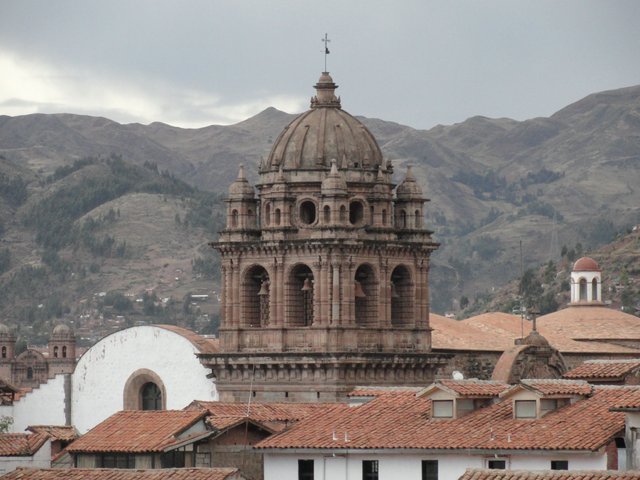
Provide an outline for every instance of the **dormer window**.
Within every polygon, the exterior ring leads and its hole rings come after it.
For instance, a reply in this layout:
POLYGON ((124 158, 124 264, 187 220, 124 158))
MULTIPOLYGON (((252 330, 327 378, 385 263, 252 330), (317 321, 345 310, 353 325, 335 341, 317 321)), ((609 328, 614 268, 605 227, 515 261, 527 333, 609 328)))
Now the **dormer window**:
POLYGON ((432 418, 453 418, 453 400, 432 400, 432 418))
POLYGON ((529 419, 537 417, 536 412, 536 400, 515 400, 515 417, 518 418, 529 419))

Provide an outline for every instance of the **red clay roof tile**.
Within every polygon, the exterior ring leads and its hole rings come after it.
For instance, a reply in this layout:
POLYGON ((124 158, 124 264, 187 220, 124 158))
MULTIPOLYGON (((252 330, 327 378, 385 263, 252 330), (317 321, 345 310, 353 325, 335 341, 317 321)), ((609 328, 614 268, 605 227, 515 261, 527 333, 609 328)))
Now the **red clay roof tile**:
POLYGON ((425 449, 540 450, 566 450, 595 451, 605 445, 624 428, 624 413, 610 411, 610 407, 631 396, 639 395, 640 387, 595 387, 592 396, 551 412, 536 420, 514 419, 511 401, 504 401, 473 412, 459 419, 442 421, 430 419, 431 400, 411 393, 390 393, 379 396, 360 406, 348 408, 327 408, 322 414, 302 421, 285 431, 264 440, 258 444, 256 448, 381 449, 410 448, 425 449))
POLYGON ((53 440, 72 441, 78 438, 78 434, 73 426, 56 426, 34 425, 35 426, 30 426, 25 430, 35 433, 45 433, 50 436, 53 440))
POLYGON ((33 456, 44 444, 48 440, 49 436, 44 433, 4 433, 0 435, 0 456, 33 456))
POLYGON ((106 419, 70 445, 66 450, 71 453, 86 452, 159 452, 176 441, 180 433, 205 417, 206 411, 194 410, 187 411, 164 410, 160 411, 121 411, 106 419))
POLYGON ((2 476, 2 480, 242 480, 243 478, 235 468, 190 468, 168 469, 139 470, 119 469, 83 469, 79 468, 65 469, 41 469, 20 468, 2 476))
POLYGON ((528 471, 506 470, 472 469, 468 469, 459 480, 636 480, 640 479, 640 471, 528 471))
POLYGON ((587 380, 594 379, 621 380, 628 374, 636 369, 640 368, 640 359, 632 359, 624 360, 594 360, 586 361, 581 365, 565 373, 562 377, 570 379, 583 379, 587 380))

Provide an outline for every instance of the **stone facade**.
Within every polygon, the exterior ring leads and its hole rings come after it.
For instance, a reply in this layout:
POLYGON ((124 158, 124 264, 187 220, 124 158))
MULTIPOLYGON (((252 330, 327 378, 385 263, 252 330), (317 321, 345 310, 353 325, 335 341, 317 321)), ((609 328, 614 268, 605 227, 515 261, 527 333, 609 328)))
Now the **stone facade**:
POLYGON ((431 354, 428 283, 430 254, 437 248, 423 222, 425 199, 410 169, 397 189, 392 182, 393 166, 384 160, 375 139, 362 123, 341 109, 332 78, 325 71, 317 84, 310 110, 297 117, 278 137, 268 157, 260 163, 257 190, 246 180, 243 167, 229 189, 226 226, 213 246, 222 254, 220 354, 202 356, 216 376, 221 400, 246 400, 249 395, 264 400, 328 401, 342 398, 355 385, 423 385, 431 381, 448 356, 431 354))

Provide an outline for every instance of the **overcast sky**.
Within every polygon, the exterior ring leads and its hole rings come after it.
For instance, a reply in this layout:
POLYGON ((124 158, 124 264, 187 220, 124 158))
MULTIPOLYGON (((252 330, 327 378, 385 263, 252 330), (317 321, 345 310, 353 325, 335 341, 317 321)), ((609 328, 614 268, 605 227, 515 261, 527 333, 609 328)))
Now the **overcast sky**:
POLYGON ((322 38, 326 31, 331 39, 328 68, 339 87, 343 108, 353 114, 386 119, 419 128, 460 122, 473 115, 522 119, 548 115, 590 93, 640 84, 640 1, 536 0, 467 0, 418 1, 195 0, 167 1, 155 0, 0 0, 0 115, 65 112, 101 115, 123 123, 160 121, 182 127, 235 123, 272 106, 291 113, 305 110, 324 61, 322 38))

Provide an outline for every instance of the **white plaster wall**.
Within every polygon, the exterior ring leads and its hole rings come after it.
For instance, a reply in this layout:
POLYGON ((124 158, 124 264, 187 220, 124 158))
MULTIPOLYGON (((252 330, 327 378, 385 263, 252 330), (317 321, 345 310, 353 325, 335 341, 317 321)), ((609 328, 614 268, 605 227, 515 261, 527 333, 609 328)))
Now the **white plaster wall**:
MULTIPOLYGON (((298 480, 298 459, 314 459, 314 477, 319 479, 344 480, 362 478, 362 460, 379 460, 379 480, 421 480, 421 460, 438 460, 439 480, 457 480, 469 468, 486 468, 486 461, 492 456, 448 454, 433 455, 373 453, 369 455, 358 453, 334 456, 317 454, 295 453, 278 454, 270 453, 264 454, 264 480, 298 480)), ((568 460, 570 470, 606 470, 606 458, 604 454, 576 454, 567 456, 527 454, 509 457, 508 469, 549 470, 551 460, 568 460)))
POLYGON ((12 431, 18 433, 24 432, 27 427, 31 425, 65 425, 65 401, 64 382, 66 374, 59 374, 54 377, 27 394, 14 403, 12 416, 14 420, 12 427, 12 431))
POLYGON ((51 443, 48 439, 37 453, 31 457, 0 457, 0 474, 10 472, 19 467, 44 468, 50 468, 51 464, 51 443))
POLYGON ((103 338, 91 348, 80 358, 72 378, 72 422, 81 434, 87 431, 111 415, 123 409, 124 386, 131 374, 140 369, 147 369, 156 373, 162 380, 166 389, 166 409, 182 409, 194 399, 211 401, 218 399, 216 388, 212 380, 205 377, 210 372, 196 359, 197 348, 182 335, 154 326, 141 326, 126 329, 103 338))

